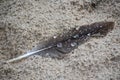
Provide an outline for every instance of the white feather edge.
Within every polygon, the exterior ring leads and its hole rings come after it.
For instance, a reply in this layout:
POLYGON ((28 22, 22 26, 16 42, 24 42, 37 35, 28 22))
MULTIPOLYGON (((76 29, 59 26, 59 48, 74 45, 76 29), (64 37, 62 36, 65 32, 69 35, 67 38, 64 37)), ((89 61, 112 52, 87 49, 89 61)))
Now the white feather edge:
POLYGON ((54 46, 51 46, 38 50, 31 52, 29 52, 20 56, 17 57, 9 60, 7 61, 6 62, 6 63, 10 63, 16 61, 17 61, 30 56, 37 53, 45 50, 53 47, 54 46))

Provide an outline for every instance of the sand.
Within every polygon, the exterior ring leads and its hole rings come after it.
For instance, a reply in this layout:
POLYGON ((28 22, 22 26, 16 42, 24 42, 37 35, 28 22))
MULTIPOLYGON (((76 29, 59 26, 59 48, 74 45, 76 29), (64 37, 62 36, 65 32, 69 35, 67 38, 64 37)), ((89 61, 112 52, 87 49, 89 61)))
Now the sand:
POLYGON ((120 25, 120 1, 118 0, 0 0, 0 80, 120 80, 120 25), (103 38, 94 38, 84 44, 79 46, 78 48, 74 50, 65 58, 60 60, 56 59, 53 59, 49 57, 47 58, 36 55, 31 56, 21 61, 14 63, 3 64, 3 62, 9 59, 20 55, 32 49, 33 47, 43 43, 50 38, 64 33, 64 32, 81 25, 90 24, 95 22, 99 22, 100 21, 114 21, 115 23, 115 28, 108 35, 103 38))

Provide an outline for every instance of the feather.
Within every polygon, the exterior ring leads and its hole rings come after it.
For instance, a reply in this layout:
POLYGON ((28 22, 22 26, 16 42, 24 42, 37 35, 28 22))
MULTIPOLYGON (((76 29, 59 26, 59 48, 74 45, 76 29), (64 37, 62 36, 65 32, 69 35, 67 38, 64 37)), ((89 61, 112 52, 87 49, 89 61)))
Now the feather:
POLYGON ((99 33, 99 37, 103 36, 101 37, 108 35, 106 34, 114 28, 114 22, 95 22, 97 23, 93 23, 89 25, 85 25, 81 26, 78 28, 71 29, 71 30, 61 36, 61 35, 58 36, 54 38, 49 39, 46 44, 45 43, 43 48, 42 46, 42 50, 40 46, 38 46, 33 50, 32 51, 17 57, 18 58, 9 59, 11 60, 6 61, 7 63, 17 61, 32 55, 37 54, 38 54, 45 57, 48 56, 49 56, 53 58, 64 58, 66 54, 71 52, 71 51, 75 49, 80 45, 87 41, 91 38, 96 36, 97 38, 99 33))

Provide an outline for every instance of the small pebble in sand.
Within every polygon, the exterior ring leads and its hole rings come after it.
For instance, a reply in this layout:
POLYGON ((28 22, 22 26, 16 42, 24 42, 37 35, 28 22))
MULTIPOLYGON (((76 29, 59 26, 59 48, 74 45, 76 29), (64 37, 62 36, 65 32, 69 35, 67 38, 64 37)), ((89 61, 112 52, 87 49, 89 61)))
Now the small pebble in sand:
POLYGON ((56 37, 58 36, 53 36, 54 39, 58 38, 56 37))
POLYGON ((46 56, 49 56, 49 53, 46 53, 46 56))

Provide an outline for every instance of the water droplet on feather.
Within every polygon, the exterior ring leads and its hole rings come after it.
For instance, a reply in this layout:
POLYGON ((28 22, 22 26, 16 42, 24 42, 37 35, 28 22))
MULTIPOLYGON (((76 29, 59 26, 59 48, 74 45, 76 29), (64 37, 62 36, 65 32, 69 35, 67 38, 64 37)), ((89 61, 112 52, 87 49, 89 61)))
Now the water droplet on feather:
POLYGON ((58 47, 62 47, 62 43, 58 43, 57 46, 58 47))
POLYGON ((71 45, 73 47, 77 45, 77 43, 76 42, 72 42, 71 45))

